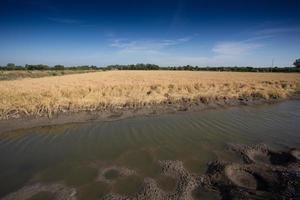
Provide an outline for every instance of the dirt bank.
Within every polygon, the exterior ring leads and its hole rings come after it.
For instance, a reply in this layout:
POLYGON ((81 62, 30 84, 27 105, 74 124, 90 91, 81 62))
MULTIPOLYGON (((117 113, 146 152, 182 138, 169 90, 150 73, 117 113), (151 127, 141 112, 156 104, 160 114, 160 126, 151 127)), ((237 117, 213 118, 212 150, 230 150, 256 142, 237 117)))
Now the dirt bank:
POLYGON ((54 125, 66 124, 71 123, 81 123, 93 121, 110 121, 123 119, 132 117, 143 116, 151 116, 163 114, 183 113, 190 112, 197 112, 206 110, 211 109, 224 108, 234 106, 243 106, 265 104, 270 104, 277 103, 284 100, 282 99, 269 99, 269 100, 253 98, 227 99, 220 99, 215 101, 209 102, 201 98, 196 101, 192 101, 187 99, 183 99, 175 103, 173 102, 164 102, 163 104, 143 106, 141 107, 132 107, 110 108, 99 110, 92 111, 70 112, 64 112, 56 114, 50 117, 40 116, 36 117, 30 116, 25 116, 16 119, 0 120, 0 134, 6 132, 22 129, 45 126, 54 125))

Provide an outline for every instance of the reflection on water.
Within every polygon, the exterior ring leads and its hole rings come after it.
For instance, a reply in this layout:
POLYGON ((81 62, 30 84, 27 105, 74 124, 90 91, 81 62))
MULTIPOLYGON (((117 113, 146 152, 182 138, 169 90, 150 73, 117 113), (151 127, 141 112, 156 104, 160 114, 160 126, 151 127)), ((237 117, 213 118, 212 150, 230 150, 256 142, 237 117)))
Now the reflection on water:
MULTIPOLYGON (((150 117, 141 117, 109 122, 94 122, 83 124, 74 124, 37 128, 12 132, 0 135, 0 197, 18 189, 30 181, 54 182, 62 181, 67 185, 77 188, 79 199, 95 199, 104 195, 111 191, 121 194, 132 194, 139 189, 144 177, 152 177, 166 190, 171 190, 174 180, 158 176, 160 171, 157 160, 182 160, 186 168, 192 172, 199 173, 204 173, 206 169, 206 163, 215 159, 236 160, 235 154, 225 149, 227 143, 242 143, 250 144, 264 142, 276 149, 284 149, 290 147, 300 147, 300 101, 288 101, 279 104, 248 107, 239 107, 207 111, 199 113, 191 113, 167 115, 150 117), (109 184, 102 182, 95 182, 100 170, 111 165, 124 167, 137 171, 134 175, 117 177, 113 184, 109 184)), ((46 196, 49 194, 37 194, 41 196, 46 196)))

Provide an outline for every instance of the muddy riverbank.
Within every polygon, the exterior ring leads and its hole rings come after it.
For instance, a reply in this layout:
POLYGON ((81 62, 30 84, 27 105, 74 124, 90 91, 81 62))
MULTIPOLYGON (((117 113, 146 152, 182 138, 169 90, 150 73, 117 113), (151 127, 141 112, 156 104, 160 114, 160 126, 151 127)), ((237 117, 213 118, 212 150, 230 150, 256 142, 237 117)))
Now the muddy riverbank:
MULTIPOLYGON (((123 107, 115 108, 115 107, 99 110, 91 111, 69 112, 63 112, 50 116, 52 117, 40 116, 22 116, 21 118, 4 120, 0 120, 0 134, 5 132, 36 127, 54 125, 58 125, 72 123, 81 123, 93 121, 110 121, 123 119, 132 117, 145 116, 152 116, 166 114, 174 114, 190 112, 198 112, 211 109, 225 108, 235 106, 246 106, 266 104, 272 104, 281 102, 288 99, 268 99, 250 98, 228 99, 224 98, 216 100, 209 101, 201 98, 195 101, 192 101, 188 99, 183 99, 174 103, 175 102, 164 102, 163 104, 142 106, 143 107, 123 107)), ((289 99, 300 99, 298 94, 290 97, 289 99)))

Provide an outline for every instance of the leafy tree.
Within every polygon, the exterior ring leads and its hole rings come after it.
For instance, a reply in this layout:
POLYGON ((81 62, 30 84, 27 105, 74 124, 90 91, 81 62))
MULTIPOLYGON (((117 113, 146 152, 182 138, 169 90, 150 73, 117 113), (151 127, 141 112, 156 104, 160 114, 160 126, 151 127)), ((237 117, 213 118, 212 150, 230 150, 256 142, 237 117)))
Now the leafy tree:
POLYGON ((25 67, 25 69, 30 70, 49 70, 50 69, 48 65, 39 64, 37 65, 30 65, 26 64, 25 67))
POLYGON ((298 59, 293 63, 296 68, 300 68, 300 59, 298 59))
POLYGON ((8 63, 6 66, 7 70, 15 70, 16 68, 15 64, 13 63, 8 63))
POLYGON ((37 65, 30 65, 26 64, 25 66, 17 66, 13 63, 9 63, 5 66, 0 66, 0 70, 54 70, 52 69, 59 70, 104 70, 102 71, 111 70, 175 70, 198 71, 221 71, 244 72, 295 72, 300 73, 300 59, 297 59, 294 63, 295 67, 256 67, 246 66, 242 67, 238 66, 224 66, 214 67, 206 66, 206 67, 186 65, 184 66, 175 66, 161 67, 157 65, 153 64, 144 64, 142 63, 126 65, 110 65, 106 67, 99 67, 92 65, 91 66, 87 65, 77 66, 65 67, 62 65, 56 65, 50 68, 48 65, 39 64, 37 65))
POLYGON ((65 66, 64 68, 64 65, 55 65, 54 68, 56 70, 64 70, 65 66))

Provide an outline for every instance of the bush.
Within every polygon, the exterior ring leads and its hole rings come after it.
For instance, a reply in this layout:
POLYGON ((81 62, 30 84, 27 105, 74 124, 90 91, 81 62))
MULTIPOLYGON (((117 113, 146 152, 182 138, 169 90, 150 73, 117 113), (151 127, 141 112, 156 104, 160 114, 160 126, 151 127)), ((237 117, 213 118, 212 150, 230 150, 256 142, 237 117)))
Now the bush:
POLYGON ((300 68, 300 59, 298 59, 293 63, 296 68, 300 68))
POLYGON ((26 64, 25 67, 25 69, 30 70, 48 70, 51 68, 47 65, 40 64, 36 65, 30 65, 26 64))
POLYGON ((56 70, 64 70, 64 65, 55 65, 54 68, 56 70))

